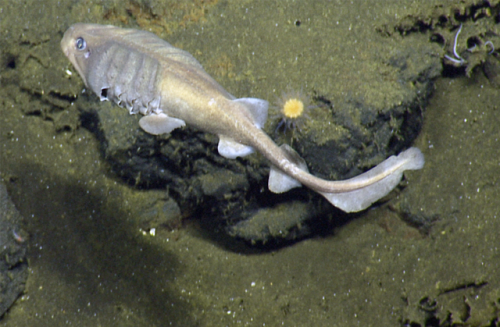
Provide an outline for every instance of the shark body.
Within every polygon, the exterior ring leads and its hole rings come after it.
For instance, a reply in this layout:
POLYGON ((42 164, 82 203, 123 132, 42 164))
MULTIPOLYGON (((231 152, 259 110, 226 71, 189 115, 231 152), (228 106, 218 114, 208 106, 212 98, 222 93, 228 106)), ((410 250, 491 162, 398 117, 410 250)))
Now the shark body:
POLYGON ((329 181, 310 175, 303 159, 288 145, 277 146, 262 129, 267 119, 268 102, 262 99, 250 98, 236 99, 206 73, 202 66, 190 53, 174 47, 150 32, 104 25, 89 24, 75 24, 67 30, 61 42, 62 50, 79 73, 85 83, 102 101, 110 100, 128 109, 131 114, 142 114, 139 124, 146 132, 157 135, 170 132, 187 124, 203 131, 215 134, 219 137, 218 150, 220 155, 231 159, 248 155, 256 150, 269 160, 271 167, 268 185, 271 192, 280 193, 304 185, 324 196, 333 205, 347 212, 361 211, 390 192, 400 181, 404 170, 422 169, 424 162, 423 154, 416 148, 410 148, 396 156, 392 156, 370 170, 351 179, 340 181, 329 181))

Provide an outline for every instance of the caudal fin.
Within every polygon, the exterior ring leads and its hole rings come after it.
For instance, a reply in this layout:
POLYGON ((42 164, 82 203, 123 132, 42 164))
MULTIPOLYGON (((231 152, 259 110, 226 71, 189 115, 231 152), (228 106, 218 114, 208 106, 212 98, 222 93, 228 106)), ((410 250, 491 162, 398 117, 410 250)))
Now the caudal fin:
MULTIPOLYGON (((414 170, 421 169, 424 165, 424 156, 418 148, 410 148, 396 156, 392 156, 370 170, 353 178, 341 181, 344 184, 349 184, 354 187, 357 185, 368 185, 351 191, 342 191, 330 193, 316 191, 328 200, 333 205, 346 212, 355 212, 363 210, 367 208, 373 203, 386 195, 398 185, 405 170, 414 170), (379 175, 386 175, 385 177, 372 183, 371 180, 377 180, 379 175)), ((268 186, 271 191, 275 193, 282 193, 296 187, 300 187, 301 183, 273 165, 270 172, 268 186)), ((303 171, 308 172, 305 161, 289 146, 285 144, 280 147, 286 155, 290 163, 295 165, 303 171)))
POLYGON ((424 164, 424 157, 419 149, 413 147, 404 151, 397 156, 392 156, 370 170, 346 181, 355 183, 362 182, 388 170, 392 170, 394 166, 400 166, 384 178, 368 186, 352 191, 340 193, 328 193, 318 192, 322 195, 331 203, 335 206, 346 212, 355 212, 363 210, 369 207, 370 205, 386 195, 398 185, 405 170, 417 170, 423 168, 424 164))

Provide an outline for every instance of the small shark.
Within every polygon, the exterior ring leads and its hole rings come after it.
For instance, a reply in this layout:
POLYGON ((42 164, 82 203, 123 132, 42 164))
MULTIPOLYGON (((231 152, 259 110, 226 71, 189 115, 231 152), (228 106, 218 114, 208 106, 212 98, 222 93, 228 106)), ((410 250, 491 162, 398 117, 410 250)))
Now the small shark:
POLYGON ((273 193, 281 193, 303 185, 319 193, 335 206, 347 212, 354 212, 362 210, 389 193, 401 180, 403 171, 421 169, 424 164, 424 156, 418 148, 410 148, 396 156, 392 156, 370 170, 351 179, 340 181, 329 181, 311 175, 304 160, 288 145, 277 146, 262 129, 267 119, 268 102, 262 99, 250 98, 235 98, 206 73, 199 62, 190 53, 174 47, 150 32, 105 25, 79 23, 72 26, 66 31, 61 42, 62 49, 85 83, 102 101, 111 100, 120 106, 128 109, 131 114, 140 113, 144 115, 139 122, 140 127, 148 133, 156 135, 170 132, 187 124, 203 131, 215 134, 219 137, 218 150, 220 155, 232 159, 249 155, 255 150, 261 153, 271 164, 268 186, 273 193))

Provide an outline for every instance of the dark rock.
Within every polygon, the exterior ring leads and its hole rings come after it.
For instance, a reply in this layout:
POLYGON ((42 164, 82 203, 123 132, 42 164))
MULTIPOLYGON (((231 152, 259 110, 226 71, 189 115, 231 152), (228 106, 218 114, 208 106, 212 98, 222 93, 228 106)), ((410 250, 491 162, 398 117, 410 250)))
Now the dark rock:
POLYGON ((303 222, 314 217, 320 212, 318 208, 310 203, 296 200, 281 203, 272 207, 267 207, 259 209, 255 212, 249 215, 248 219, 242 220, 228 228, 229 233, 234 236, 240 237, 244 239, 265 242, 271 239, 280 239, 291 240, 299 238, 310 233, 310 228, 306 225, 302 225, 303 222))

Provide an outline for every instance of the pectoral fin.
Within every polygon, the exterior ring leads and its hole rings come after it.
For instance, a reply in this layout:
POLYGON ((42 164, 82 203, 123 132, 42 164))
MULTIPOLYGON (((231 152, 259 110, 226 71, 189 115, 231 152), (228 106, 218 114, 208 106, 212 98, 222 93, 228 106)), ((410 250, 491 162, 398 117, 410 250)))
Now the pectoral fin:
POLYGON ((139 124, 142 129, 148 133, 155 135, 169 133, 173 130, 180 127, 185 126, 185 122, 183 120, 167 116, 166 114, 162 113, 157 114, 153 113, 143 117, 139 120, 139 124))
POLYGON ((220 155, 226 158, 233 159, 237 157, 242 157, 250 154, 254 152, 254 150, 252 147, 239 143, 228 137, 220 135, 219 138, 218 151, 220 155))
MULTIPOLYGON (((271 168, 268 183, 268 189, 274 193, 283 193, 288 191, 293 188, 300 187, 302 186, 301 183, 296 180, 283 172, 276 167, 271 165, 271 168)), ((307 166, 303 158, 300 157, 296 151, 286 144, 279 147, 284 151, 289 161, 297 166, 304 171, 308 172, 307 166)))

